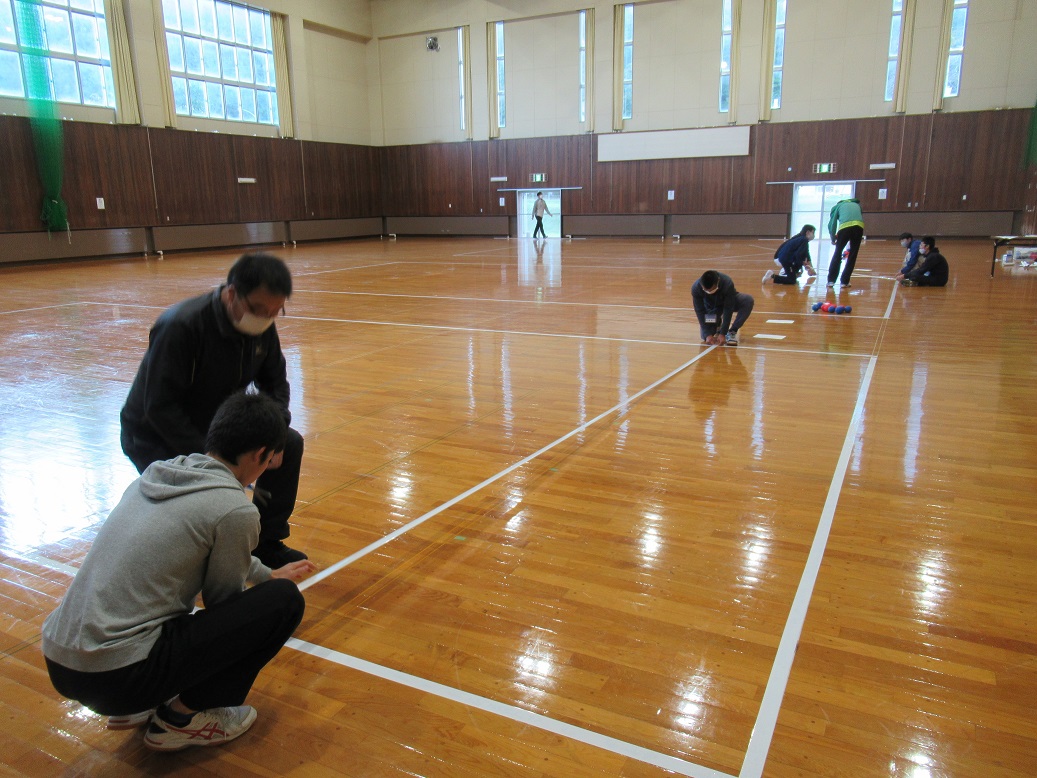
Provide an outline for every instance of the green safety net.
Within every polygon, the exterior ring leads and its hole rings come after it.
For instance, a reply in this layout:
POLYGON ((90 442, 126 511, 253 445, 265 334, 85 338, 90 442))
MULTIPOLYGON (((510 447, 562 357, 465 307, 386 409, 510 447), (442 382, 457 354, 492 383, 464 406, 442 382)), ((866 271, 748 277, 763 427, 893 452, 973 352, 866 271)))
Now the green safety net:
POLYGON ((51 89, 47 63, 47 48, 44 35, 43 10, 39 0, 15 0, 20 43, 24 53, 23 60, 25 67, 27 103, 38 170, 44 194, 41 219, 48 231, 68 230, 67 207, 61 196, 64 168, 63 130, 51 89))

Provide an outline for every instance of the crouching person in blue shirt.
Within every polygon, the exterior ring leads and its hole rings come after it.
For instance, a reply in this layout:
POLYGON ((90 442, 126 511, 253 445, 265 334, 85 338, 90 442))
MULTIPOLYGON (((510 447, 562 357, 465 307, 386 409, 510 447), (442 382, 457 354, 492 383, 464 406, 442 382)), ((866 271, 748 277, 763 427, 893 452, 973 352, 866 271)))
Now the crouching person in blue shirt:
POLYGON ((782 266, 782 273, 776 274, 771 270, 767 270, 762 279, 764 284, 770 279, 776 284, 794 285, 805 266, 811 275, 816 274, 810 260, 809 245, 815 236, 815 226, 806 223, 797 235, 787 240, 779 247, 774 256, 775 261, 782 266))
POLYGON ((259 672, 278 653, 300 622, 306 605, 295 582, 316 569, 307 559, 272 570, 251 555, 260 533, 259 513, 245 492, 285 445, 287 426, 279 404, 265 395, 236 393, 222 403, 209 426, 204 453, 153 462, 129 488, 107 518, 59 607, 48 617, 43 627, 42 648, 52 683, 58 692, 109 718, 108 728, 127 729, 148 722, 144 745, 158 751, 176 751, 192 745, 218 745, 246 733, 257 717, 256 709, 243 704, 259 672), (205 608, 194 613, 195 599, 201 593, 205 608))

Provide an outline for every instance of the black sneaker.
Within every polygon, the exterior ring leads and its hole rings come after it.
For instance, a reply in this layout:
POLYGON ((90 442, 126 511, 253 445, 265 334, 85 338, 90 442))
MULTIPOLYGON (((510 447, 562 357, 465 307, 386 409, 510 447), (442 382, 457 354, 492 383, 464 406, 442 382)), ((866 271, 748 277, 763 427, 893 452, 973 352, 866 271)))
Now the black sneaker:
POLYGON ((278 569, 290 563, 304 560, 308 558, 305 553, 288 547, 281 541, 274 541, 261 544, 251 554, 256 557, 265 565, 272 569, 278 569))

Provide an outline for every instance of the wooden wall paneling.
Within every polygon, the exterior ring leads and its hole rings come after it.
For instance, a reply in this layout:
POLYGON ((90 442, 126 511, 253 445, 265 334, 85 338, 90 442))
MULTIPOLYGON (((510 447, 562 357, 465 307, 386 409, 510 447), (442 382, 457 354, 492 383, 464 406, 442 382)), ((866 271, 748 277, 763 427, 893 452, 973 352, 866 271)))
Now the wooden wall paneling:
POLYGON ((392 147, 387 148, 386 185, 392 207, 388 215, 426 215, 459 216, 472 214, 471 163, 472 145, 466 142, 392 147))
POLYGON ((346 181, 345 174, 341 167, 340 156, 337 152, 338 146, 330 143, 303 141, 301 147, 302 165, 303 169, 305 214, 307 218, 316 219, 338 218, 342 209, 341 205, 346 181))
POLYGON ((485 186, 491 207, 490 214, 513 216, 517 208, 515 192, 499 192, 498 189, 508 189, 517 187, 516 183, 509 174, 507 158, 508 142, 499 140, 491 140, 484 143, 485 152, 487 177, 483 184, 485 186), (507 176, 507 181, 490 182, 488 178, 507 176), (504 197, 504 206, 499 205, 500 197, 504 197))
POLYGON ((378 148, 318 142, 303 142, 301 151, 303 163, 305 214, 308 218, 325 219, 362 217, 380 215, 384 212, 382 177, 382 150, 378 148))
POLYGON ((923 209, 942 211, 960 210, 963 206, 962 195, 966 193, 966 183, 969 179, 969 167, 974 164, 972 158, 974 122, 970 120, 970 113, 934 115, 930 143, 926 198, 923 204, 923 209))
MULTIPOLYGON (((960 208, 967 210, 1021 210, 1024 201, 1027 178, 1024 165, 1024 157, 1027 142, 1031 109, 1018 110, 988 111, 965 114, 971 121, 970 133, 972 142, 963 187, 967 199, 960 202, 960 208)), ((937 161, 942 161, 938 148, 934 148, 932 157, 937 161)), ((944 119, 940 114, 934 120, 938 122, 944 119)))
POLYGON ((816 127, 811 123, 800 132, 797 124, 760 124, 753 135, 752 151, 753 155, 752 186, 752 210, 756 212, 778 212, 791 210, 792 185, 769 183, 806 180, 799 162, 800 155, 798 149, 801 144, 817 144, 816 127))
MULTIPOLYGON (((472 195, 472 207, 477 215, 505 215, 505 209, 498 205, 498 195, 495 191, 491 191, 488 153, 489 141, 471 141, 470 145, 471 171, 472 175, 470 183, 472 195)), ((494 182, 493 189, 503 185, 494 182)))
POLYGON ((597 147, 595 142, 591 172, 591 193, 589 213, 613 213, 614 167, 617 163, 597 161, 597 147))
POLYGON ((289 139, 233 136, 232 142, 234 153, 235 190, 237 197, 237 221, 248 222, 301 219, 305 216, 305 202, 303 194, 303 173, 299 141, 289 139), (255 179, 255 183, 240 183, 240 178, 255 179))
POLYGON ((29 120, 23 117, 0 116, 0 148, 9 149, 4 155, 2 176, 0 180, 0 231, 10 232, 33 231, 42 229, 41 214, 43 193, 39 179, 29 120))
POLYGON ((64 122, 65 151, 65 173, 63 191, 69 210, 70 227, 74 230, 150 226, 157 224, 156 200, 147 130, 139 126, 97 124, 82 122, 64 122), (97 208, 97 198, 104 198, 104 209, 97 208))
POLYGON ((925 207, 932 129, 933 114, 903 116, 900 125, 901 134, 899 155, 896 159, 886 160, 894 162, 898 165, 896 183, 889 191, 888 208, 893 211, 912 211, 925 207))
POLYGON ((638 192, 638 179, 643 173, 644 161, 621 161, 608 163, 611 169, 611 209, 605 213, 628 214, 634 214, 639 213, 638 192))
POLYGON ((232 136, 220 134, 188 132, 170 129, 149 129, 158 202, 159 225, 231 223, 237 221, 238 212, 232 136))

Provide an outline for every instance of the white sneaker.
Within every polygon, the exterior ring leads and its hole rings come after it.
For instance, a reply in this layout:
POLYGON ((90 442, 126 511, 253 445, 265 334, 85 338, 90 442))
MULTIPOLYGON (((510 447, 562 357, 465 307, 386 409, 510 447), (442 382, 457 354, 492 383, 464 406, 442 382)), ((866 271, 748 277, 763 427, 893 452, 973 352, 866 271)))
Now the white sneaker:
POLYGON ((218 745, 234 739, 245 733, 257 719, 257 711, 252 707, 246 706, 215 708, 196 712, 186 726, 178 727, 166 721, 158 713, 153 717, 144 739, 145 745, 149 748, 160 751, 177 751, 192 746, 205 746, 218 745))
POLYGON ((768 269, 763 276, 762 283, 767 283, 774 275, 774 270, 768 269))
POLYGON ((106 725, 108 730, 123 730, 134 729, 148 722, 151 718, 155 711, 153 708, 149 710, 125 715, 109 716, 106 725))
POLYGON ((738 336, 737 332, 728 332, 726 336, 726 346, 738 346, 738 336))

